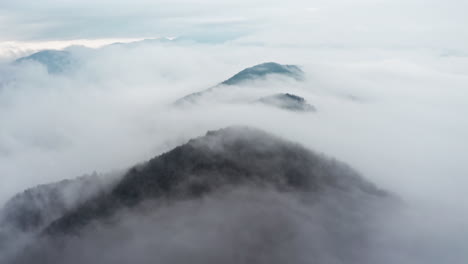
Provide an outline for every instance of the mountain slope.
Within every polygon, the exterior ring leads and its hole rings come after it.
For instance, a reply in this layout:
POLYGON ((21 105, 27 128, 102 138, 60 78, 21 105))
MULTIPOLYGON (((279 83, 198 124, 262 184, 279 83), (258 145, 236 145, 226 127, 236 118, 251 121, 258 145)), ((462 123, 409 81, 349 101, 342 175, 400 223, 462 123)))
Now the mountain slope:
MULTIPOLYGON (((112 185, 110 179, 104 179, 96 174, 86 175, 73 179, 64 180, 54 183, 40 185, 33 188, 28 189, 23 192, 19 193, 9 200, 6 203, 0 211, 0 229, 12 230, 22 232, 35 232, 40 230, 55 220, 61 217, 67 212, 91 198, 107 189, 112 185)), ((107 174, 107 177, 114 178, 107 174)))
MULTIPOLYGON (((311 263, 361 264, 366 263, 376 212, 384 210, 387 201, 392 200, 392 196, 374 186, 347 165, 265 132, 247 127, 230 127, 208 133, 131 169, 125 175, 115 186, 69 211, 48 226, 39 237, 33 237, 8 258, 0 258, 0 262, 19 264, 28 263, 62 263, 66 264, 93 263, 115 264, 188 263, 202 264, 211 263, 252 263, 269 264, 292 263, 302 264, 311 263)), ((7 247, 13 243, 8 239, 7 247)))
POLYGON ((292 79, 298 81, 302 80, 304 74, 300 67, 293 65, 284 65, 272 62, 267 62, 250 67, 243 70, 226 80, 215 86, 202 91, 196 92, 185 96, 179 99, 175 103, 175 105, 180 105, 197 103, 201 98, 213 92, 218 91, 229 88, 229 86, 242 86, 248 83, 248 82, 265 80, 267 78, 271 76, 280 76, 285 78, 292 79))
POLYGON ((303 77, 303 72, 298 66, 294 65, 283 65, 273 62, 267 62, 248 68, 247 68, 236 74, 227 80, 224 81, 220 84, 227 85, 238 85, 248 81, 257 80, 265 78, 270 75, 276 74, 292 78, 300 81, 303 77))
POLYGON ((282 109, 291 111, 304 112, 315 112, 316 108, 308 103, 304 98, 288 93, 282 94, 277 94, 261 98, 257 100, 260 104, 261 103, 282 109))
POLYGON ((208 132, 206 136, 192 140, 187 143, 130 170, 116 187, 110 192, 84 204, 76 210, 67 214, 53 223, 48 227, 47 232, 51 234, 56 233, 78 232, 84 226, 94 220, 110 216, 123 207, 132 207, 148 199, 166 198, 171 199, 188 199, 204 195, 222 187, 249 184, 270 185, 283 190, 293 189, 311 192, 320 192, 328 188, 337 188, 345 190, 356 190, 372 195, 380 195, 384 193, 364 180, 355 172, 345 165, 305 149, 296 144, 285 141, 255 129, 240 127, 232 127, 213 132, 208 132))
POLYGON ((73 59, 71 53, 67 51, 57 50, 46 50, 38 52, 31 55, 17 59, 14 63, 22 63, 30 61, 38 62, 46 67, 49 73, 60 73, 66 70, 70 67, 73 62, 73 59))

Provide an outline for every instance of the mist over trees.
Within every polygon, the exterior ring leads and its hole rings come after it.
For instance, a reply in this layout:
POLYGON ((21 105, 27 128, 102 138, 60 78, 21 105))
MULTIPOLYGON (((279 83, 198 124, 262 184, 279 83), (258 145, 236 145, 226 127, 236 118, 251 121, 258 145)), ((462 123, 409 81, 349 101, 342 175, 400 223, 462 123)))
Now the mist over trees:
POLYGON ((468 45, 466 1, 360 0, 292 0, 288 1, 262 0, 170 0, 95 1, 18 0, 0 2, 0 263, 272 263, 395 264, 466 264, 468 238, 467 161, 468 107, 468 45))
MULTIPOLYGON (((219 261, 229 263, 250 262, 265 263, 308 263, 312 257, 322 263, 331 262, 363 263, 368 261, 368 249, 373 238, 372 228, 380 207, 388 208, 389 204, 397 202, 396 198, 365 180, 349 166, 262 131, 246 127, 230 127, 221 130, 208 132, 205 136, 191 140, 187 143, 130 169, 114 186, 106 191, 96 192, 86 200, 81 196, 75 207, 65 210, 41 230, 22 229, 33 234, 28 242, 8 260, 14 263, 58 263, 79 263, 83 261, 106 263, 125 263, 130 260, 136 263, 171 262, 182 263, 190 260, 199 263, 214 263, 219 261), (115 240, 115 235, 119 236, 129 231, 137 240, 115 240), (196 241, 205 241, 196 248, 183 246, 196 241), (143 248, 153 248, 150 252, 142 253, 143 248)), ((54 212, 61 209, 63 200, 57 194, 57 188, 66 193, 66 184, 96 183, 96 176, 88 176, 71 181, 36 187, 43 197, 52 196, 52 200, 42 201, 40 212, 52 217, 54 212)), ((23 199, 33 204, 42 197, 26 195, 23 199)), ((4 223, 21 223, 24 218, 9 218, 4 223)), ((19 204, 18 212, 32 214, 19 204)), ((37 221, 25 227, 39 226, 37 221)), ((9 212, 15 206, 13 197, 9 212)))

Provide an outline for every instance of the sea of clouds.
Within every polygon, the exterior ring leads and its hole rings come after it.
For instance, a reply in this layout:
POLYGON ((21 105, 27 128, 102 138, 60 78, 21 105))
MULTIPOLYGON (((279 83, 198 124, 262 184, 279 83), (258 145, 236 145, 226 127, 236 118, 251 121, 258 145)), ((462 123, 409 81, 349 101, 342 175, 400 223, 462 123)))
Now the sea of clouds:
POLYGON ((234 23, 236 29, 243 30, 245 21, 258 21, 258 27, 245 26, 256 33, 217 43, 204 43, 188 41, 107 46, 98 49, 75 46, 67 48, 75 61, 62 72, 55 74, 48 72, 45 66, 35 62, 14 64, 13 59, 32 51, 8 47, 3 51, 0 66, 0 199, 2 204, 15 194, 29 187, 95 172, 119 171, 169 150, 206 131, 239 124, 257 127, 348 163, 377 185, 399 196, 405 203, 404 209, 383 213, 379 238, 371 255, 381 263, 465 263, 468 258, 462 247, 468 243, 468 201, 465 190, 468 183, 467 151, 468 114, 468 57, 461 50, 464 34, 456 34, 457 16, 452 20, 444 20, 454 9, 440 8, 441 15, 435 19, 441 23, 429 30, 431 15, 437 7, 417 12, 418 3, 414 1, 390 23, 393 14, 400 10, 398 5, 379 0, 388 13, 364 0, 359 2, 363 9, 347 13, 345 0, 339 9, 321 2, 307 9, 284 9, 281 17, 273 7, 263 12, 264 17, 248 13, 245 18, 235 17, 226 22, 213 18, 202 21, 195 15, 177 19, 166 19, 164 25, 175 24, 174 29, 191 22, 199 26, 214 23, 234 23), (301 82, 273 77, 232 90, 203 104, 187 108, 173 107, 173 102, 184 95, 211 87, 227 79, 244 68, 268 61, 301 66, 305 73, 305 80, 301 82), (296 113, 256 104, 226 102, 226 97, 245 97, 278 93, 289 92, 303 97, 319 111, 315 113, 296 113), (315 22, 328 25, 322 29, 308 30, 315 22), (373 17, 380 28, 365 23, 373 17), (353 27, 343 27, 349 19, 353 27), (330 19, 342 17, 339 23, 330 19))

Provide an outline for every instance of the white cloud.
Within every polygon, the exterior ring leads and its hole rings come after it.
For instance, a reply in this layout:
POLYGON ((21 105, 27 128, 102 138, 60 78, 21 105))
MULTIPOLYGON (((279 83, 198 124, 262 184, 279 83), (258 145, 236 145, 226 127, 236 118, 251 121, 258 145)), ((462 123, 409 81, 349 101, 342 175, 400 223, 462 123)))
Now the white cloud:
MULTIPOLYGON (((76 69, 58 75, 48 74, 45 68, 37 64, 10 65, 5 63, 0 66, 0 173, 0 202, 26 187, 96 171, 103 172, 123 168, 154 156, 208 130, 235 124, 252 125, 301 143, 349 163, 372 181, 399 194, 415 211, 390 216, 380 242, 403 254, 388 255, 389 259, 404 263, 400 256, 410 263, 429 261, 433 251, 441 257, 463 255, 457 245, 467 241, 463 221, 468 217, 468 203, 465 197, 468 124, 465 117, 467 112, 468 59, 465 55, 468 38, 464 1, 317 1, 223 1, 177 1, 178 5, 160 1, 98 1, 62 2, 39 0, 24 8, 26 1, 3 3, 0 31, 5 32, 2 39, 15 41, 1 44, 0 56, 12 58, 42 48, 62 48, 70 44, 100 46, 111 41, 146 36, 182 36, 211 38, 223 43, 209 45, 196 43, 142 45, 132 48, 112 47, 97 51, 71 49, 80 62, 76 69), (305 83, 281 86, 274 82, 264 84, 273 91, 292 91, 305 98, 319 110, 317 114, 301 115, 253 105, 213 104, 182 111, 167 106, 180 96, 209 87, 226 79, 243 68, 267 61, 302 65, 307 74, 305 83), (418 243, 422 258, 404 251, 418 243), (413 228, 400 232, 394 231, 405 224, 413 228), (78 6, 75 15, 67 15, 78 6), (441 249, 429 242, 446 246, 441 249)), ((389 252, 375 252, 378 257, 389 252)))

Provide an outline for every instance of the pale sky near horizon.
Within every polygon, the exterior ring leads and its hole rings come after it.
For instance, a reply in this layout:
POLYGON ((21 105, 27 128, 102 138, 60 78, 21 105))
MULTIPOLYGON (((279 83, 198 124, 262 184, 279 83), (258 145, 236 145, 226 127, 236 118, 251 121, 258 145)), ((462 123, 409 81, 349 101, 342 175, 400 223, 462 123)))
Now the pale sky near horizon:
POLYGON ((88 39, 122 39, 149 38, 165 36, 185 36, 201 42, 217 43, 231 41, 253 43, 275 43, 281 45, 327 45, 371 48, 429 48, 447 50, 465 51, 468 44, 468 31, 465 27, 468 23, 468 17, 464 14, 468 8, 468 2, 459 0, 405 0, 330 0, 308 0, 274 1, 258 0, 254 1, 240 0, 215 1, 211 0, 154 0, 117 1, 103 0, 39 0, 33 1, 20 0, 16 1, 2 1, 0 7, 0 42, 33 43, 48 41, 65 41, 88 39))

